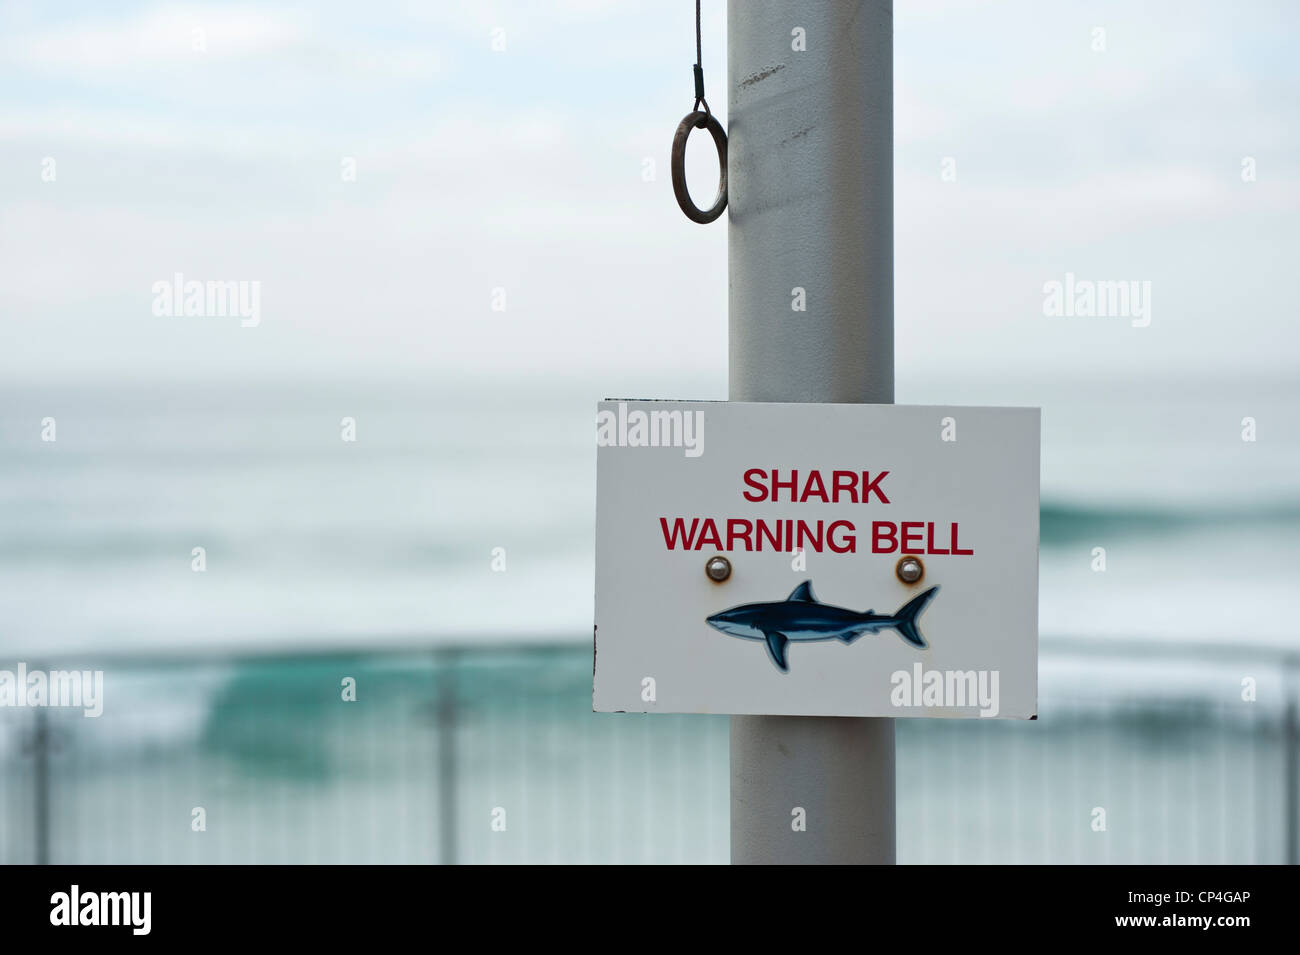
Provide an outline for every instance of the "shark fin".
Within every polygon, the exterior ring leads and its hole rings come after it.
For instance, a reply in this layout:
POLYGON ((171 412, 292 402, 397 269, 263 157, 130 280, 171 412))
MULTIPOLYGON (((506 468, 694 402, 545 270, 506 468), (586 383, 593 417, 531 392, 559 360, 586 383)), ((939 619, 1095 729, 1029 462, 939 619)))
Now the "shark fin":
POLYGON ((773 662, 781 672, 788 672, 788 664, 786 660, 786 651, 788 644, 788 639, 783 633, 776 631, 764 631, 768 652, 773 662))
POLYGON ((805 581, 796 587, 787 599, 790 601, 813 602, 814 603, 818 602, 811 589, 811 581, 805 581))
POLYGON ((928 644, 917 626, 916 619, 932 599, 940 588, 936 586, 927 590, 904 605, 896 614, 892 623, 893 628, 909 643, 918 648, 927 648, 928 644))

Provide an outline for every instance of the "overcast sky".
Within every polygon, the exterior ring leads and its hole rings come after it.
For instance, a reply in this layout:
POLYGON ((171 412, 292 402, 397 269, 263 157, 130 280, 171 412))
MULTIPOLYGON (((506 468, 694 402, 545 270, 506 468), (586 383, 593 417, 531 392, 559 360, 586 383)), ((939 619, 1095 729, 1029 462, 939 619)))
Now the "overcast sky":
MULTIPOLYGON (((635 381, 668 367, 722 383, 726 367, 726 225, 694 226, 675 207, 665 165, 673 128, 690 105, 694 6, 688 1, 376 2, 299 4, 9 3, 0 4, 0 375, 5 380, 470 376, 487 381, 541 374, 635 381), (152 284, 174 275, 261 282, 261 322, 160 318, 151 312, 152 284), (356 182, 342 181, 343 158, 356 159, 356 182), (493 288, 505 289, 506 311, 491 310, 493 288), (658 163, 654 182, 642 179, 647 157, 658 163)), ((1145 376, 1284 375, 1300 367, 1295 275, 1300 252, 1300 74, 1294 54, 1300 6, 1286 2, 896 2, 896 318, 899 375, 1145 376), (1082 279, 1151 281, 1150 327, 1118 319, 1056 319, 1043 316, 1043 284, 1070 271, 1082 279), (1253 157, 1258 181, 1242 181, 1243 158, 1253 157), (941 178, 944 157, 955 159, 956 182, 941 178)), ((704 53, 715 106, 724 108, 724 3, 705 0, 704 53)))

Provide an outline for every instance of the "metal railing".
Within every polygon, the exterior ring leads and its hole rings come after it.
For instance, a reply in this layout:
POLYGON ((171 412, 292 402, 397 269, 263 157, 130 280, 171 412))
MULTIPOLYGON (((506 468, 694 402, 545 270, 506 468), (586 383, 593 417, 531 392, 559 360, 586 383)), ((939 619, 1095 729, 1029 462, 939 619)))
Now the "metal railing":
MULTIPOLYGON (((161 661, 116 656, 111 662, 28 663, 29 669, 99 668, 104 672, 104 715, 92 719, 65 707, 0 708, 0 861, 61 863, 408 862, 725 862, 728 854, 728 720, 724 717, 591 714, 590 650, 564 648, 456 649, 161 661), (355 702, 344 701, 344 680, 355 681, 355 702)), ((1261 650, 1043 641, 1040 719, 1036 721, 898 720, 898 854, 902 862, 1297 862, 1297 660, 1286 654, 1261 650)))

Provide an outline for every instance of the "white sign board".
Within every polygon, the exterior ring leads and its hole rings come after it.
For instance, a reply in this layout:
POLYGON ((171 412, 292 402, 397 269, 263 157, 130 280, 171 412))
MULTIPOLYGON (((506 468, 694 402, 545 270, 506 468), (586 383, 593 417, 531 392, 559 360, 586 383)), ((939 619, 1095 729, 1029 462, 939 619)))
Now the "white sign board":
POLYGON ((601 711, 914 717, 1035 717, 1037 710, 1037 612, 1040 426, 1038 409, 862 405, 612 400, 598 404, 594 710, 601 711), (924 574, 908 583, 897 572, 904 557, 916 558, 924 574), (731 566, 726 580, 711 580, 705 566, 719 555, 731 566))

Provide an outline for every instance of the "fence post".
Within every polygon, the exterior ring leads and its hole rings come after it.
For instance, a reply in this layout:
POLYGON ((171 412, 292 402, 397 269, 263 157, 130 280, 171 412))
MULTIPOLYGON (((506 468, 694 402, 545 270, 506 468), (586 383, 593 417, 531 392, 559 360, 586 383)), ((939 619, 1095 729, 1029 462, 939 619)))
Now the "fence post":
POLYGON ((435 652, 435 665, 438 670, 436 682, 437 686, 436 718, 438 751, 439 863, 445 865, 458 865, 458 824, 456 731, 458 722, 457 675, 457 651, 452 648, 435 652))
POLYGON ((32 743, 34 766, 33 814, 34 818, 35 860, 36 865, 48 865, 50 861, 50 806, 49 765, 50 735, 48 709, 42 705, 33 708, 34 725, 32 743))

